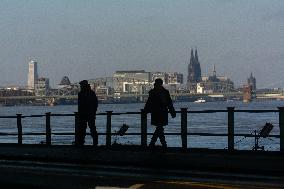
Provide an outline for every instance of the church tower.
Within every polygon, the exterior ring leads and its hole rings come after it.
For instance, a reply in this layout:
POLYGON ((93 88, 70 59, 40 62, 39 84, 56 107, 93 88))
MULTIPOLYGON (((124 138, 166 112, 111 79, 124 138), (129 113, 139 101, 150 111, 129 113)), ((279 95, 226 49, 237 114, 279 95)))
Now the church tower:
POLYGON ((254 76, 251 74, 253 73, 251 73, 249 78, 247 80, 247 84, 251 86, 252 86, 252 90, 255 91, 256 91, 256 80, 254 76))
POLYGON ((193 49, 191 49, 191 53, 190 62, 188 66, 188 76, 187 81, 188 85, 192 83, 194 83, 196 75, 195 77, 195 60, 193 52, 193 49))
POLYGON ((196 85, 198 82, 202 81, 201 74, 201 70, 200 63, 198 57, 197 49, 195 49, 195 53, 194 54, 193 49, 191 49, 191 52, 190 61, 188 65, 188 73, 187 82, 187 86, 190 91, 195 91, 196 85))
POLYGON ((200 63, 198 57, 197 49, 195 49, 195 57, 196 71, 196 82, 198 82, 202 81, 201 72, 201 68, 200 63))

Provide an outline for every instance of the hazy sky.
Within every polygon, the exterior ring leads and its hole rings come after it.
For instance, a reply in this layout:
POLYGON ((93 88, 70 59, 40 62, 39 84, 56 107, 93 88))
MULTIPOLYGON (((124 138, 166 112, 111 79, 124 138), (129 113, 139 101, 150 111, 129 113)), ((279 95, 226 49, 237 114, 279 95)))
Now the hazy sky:
POLYGON ((117 70, 124 70, 143 69, 147 71, 175 71, 184 73, 185 81, 187 76, 187 68, 191 48, 197 46, 203 76, 210 74, 214 64, 216 65, 217 75, 225 75, 231 78, 238 86, 244 84, 251 71, 256 78, 258 88, 270 87, 284 87, 284 0, 278 0, 123 0, 4 0, 0 1, 0 85, 27 85, 28 61, 32 59, 38 60, 40 76, 49 77, 52 85, 56 86, 64 75, 68 76, 72 82, 87 79, 110 76, 117 70))

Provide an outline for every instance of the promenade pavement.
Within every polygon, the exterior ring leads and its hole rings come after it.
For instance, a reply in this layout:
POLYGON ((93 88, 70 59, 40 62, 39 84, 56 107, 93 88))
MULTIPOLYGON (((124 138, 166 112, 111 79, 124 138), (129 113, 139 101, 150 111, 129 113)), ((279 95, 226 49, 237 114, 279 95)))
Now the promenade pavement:
POLYGON ((163 151, 160 149, 156 150, 142 149, 136 146, 124 147, 115 147, 108 149, 104 147, 93 148, 92 146, 85 146, 81 148, 73 146, 18 145, 0 145, 0 182, 5 188, 21 186, 21 188, 101 188, 109 187, 122 188, 284 188, 284 174, 283 154, 279 153, 247 152, 227 152, 222 150, 216 151, 202 149, 183 151, 173 148, 163 151))

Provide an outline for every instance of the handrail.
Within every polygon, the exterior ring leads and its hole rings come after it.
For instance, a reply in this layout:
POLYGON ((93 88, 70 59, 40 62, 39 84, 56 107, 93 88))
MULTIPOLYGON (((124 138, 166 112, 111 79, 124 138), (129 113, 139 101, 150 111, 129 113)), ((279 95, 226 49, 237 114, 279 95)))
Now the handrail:
MULTIPOLYGON (((269 135, 269 137, 280 138, 280 151, 283 152, 284 150, 284 107, 278 107, 278 109, 270 110, 272 109, 260 110, 237 110, 232 107, 228 107, 227 109, 221 110, 205 110, 193 111, 186 108, 181 108, 181 110, 176 112, 177 114, 181 114, 181 132, 164 133, 167 135, 180 135, 182 143, 182 149, 187 149, 188 144, 187 137, 190 136, 213 136, 228 137, 228 150, 231 151, 235 150, 234 145, 234 139, 236 136, 249 137, 255 137, 255 134, 234 133, 234 113, 279 113, 279 121, 280 135, 269 135), (202 114, 205 113, 228 113, 228 133, 214 133, 194 132, 190 132, 187 119, 188 119, 188 114, 202 114)), ((17 119, 17 126, 18 132, 0 132, 0 136, 18 136, 18 144, 22 144, 23 135, 46 135, 46 145, 52 145, 51 136, 54 135, 74 135, 74 132, 52 132, 51 127, 52 126, 51 121, 51 117, 75 117, 75 135, 76 133, 76 127, 78 127, 78 116, 76 117, 77 113, 57 114, 59 113, 54 114, 49 112, 48 113, 39 115, 26 115, 18 114, 15 116, 0 116, 0 119, 17 119), (29 118, 45 118, 46 132, 23 132, 22 119, 29 118)), ((106 135, 106 146, 109 147, 111 146, 111 137, 117 134, 112 132, 112 116, 121 115, 141 115, 141 132, 124 133, 127 135, 141 135, 141 146, 146 148, 147 144, 147 136, 154 134, 152 133, 147 133, 147 113, 143 109, 139 112, 114 112, 110 111, 97 113, 97 116, 106 116, 106 133, 98 133, 98 135, 106 135)))
MULTIPOLYGON (((234 112, 239 113, 278 113, 281 111, 279 110, 274 110, 269 109, 265 110, 234 110, 234 112)), ((188 110, 187 113, 226 113, 229 111, 227 110, 200 110, 196 111, 188 110)), ((140 112, 113 112, 112 115, 129 115, 133 114, 134 115, 138 115, 142 113, 140 112)), ((70 114, 60 114, 56 113, 56 114, 51 113, 51 116, 57 116, 61 117, 62 116, 66 116, 66 117, 70 116, 71 117, 76 115, 74 113, 70 114)), ((40 115, 35 115, 23 116, 22 114, 22 118, 37 117, 44 117, 47 115, 43 114, 38 114, 40 115)), ((0 120, 2 118, 15 118, 18 116, 0 116, 0 120)), ((107 115, 107 113, 99 112, 101 113, 97 113, 96 115, 107 115)), ((181 111, 176 111, 176 113, 181 113, 181 111)))

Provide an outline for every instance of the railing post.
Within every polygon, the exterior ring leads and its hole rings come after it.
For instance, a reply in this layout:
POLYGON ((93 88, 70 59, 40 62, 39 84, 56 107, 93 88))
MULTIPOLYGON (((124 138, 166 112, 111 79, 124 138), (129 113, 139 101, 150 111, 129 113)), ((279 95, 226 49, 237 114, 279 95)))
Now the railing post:
POLYGON ((284 107, 278 107, 279 111, 279 121, 280 137, 280 152, 284 152, 284 107))
POLYGON ((143 109, 141 109, 141 146, 143 147, 147 147, 147 114, 145 110, 143 109))
POLYGON ((106 146, 109 147, 111 146, 111 121, 112 111, 107 111, 107 116, 106 131, 106 146))
POLYGON ((17 122, 18 136, 18 144, 22 144, 22 133, 23 135, 22 130, 22 121, 21 123, 22 114, 17 114, 17 122))
POLYGON ((236 107, 227 107, 228 115, 228 149, 229 151, 233 151, 234 149, 234 108, 236 107))
POLYGON ((46 114, 46 145, 51 145, 51 131, 50 118, 51 114, 52 113, 48 112, 46 114))
POLYGON ((78 112, 74 112, 75 116, 75 142, 74 142, 76 146, 78 144, 79 140, 78 141, 79 131, 79 126, 80 122, 79 113, 78 112))
POLYGON ((181 135, 182 145, 182 149, 185 150, 187 149, 187 108, 181 108, 181 135))

